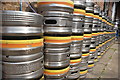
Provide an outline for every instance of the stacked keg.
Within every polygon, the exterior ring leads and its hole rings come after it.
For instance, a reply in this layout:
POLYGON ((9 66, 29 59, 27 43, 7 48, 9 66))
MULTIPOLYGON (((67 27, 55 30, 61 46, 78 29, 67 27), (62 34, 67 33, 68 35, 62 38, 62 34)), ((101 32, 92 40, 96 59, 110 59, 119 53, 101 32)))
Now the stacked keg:
POLYGON ((85 2, 77 0, 74 0, 74 9, 73 18, 72 31, 72 35, 71 39, 72 37, 72 42, 70 52, 70 72, 67 78, 67 79, 71 80, 69 79, 74 79, 74 80, 79 78, 80 74, 80 66, 81 60, 82 51, 81 47, 82 49, 83 35, 84 31, 83 30, 83 25, 84 27, 83 23, 84 23, 85 12, 84 8, 85 10, 85 5, 84 7, 85 2))
POLYGON ((54 80, 60 79, 60 80, 64 79, 67 75, 69 71, 70 67, 69 65, 70 63, 70 49, 71 43, 72 25, 72 15, 74 8, 73 10, 74 5, 72 1, 68 0, 48 0, 42 0, 38 1, 38 12, 43 15, 44 15, 44 37, 45 41, 44 58, 44 65, 45 69, 44 71, 45 79, 50 80, 54 80))
POLYGON ((91 2, 86 2, 86 6, 85 10, 86 10, 85 16, 84 27, 84 38, 82 48, 82 60, 80 69, 81 75, 80 73, 80 78, 85 78, 88 71, 87 69, 88 67, 88 63, 89 55, 91 40, 92 29, 93 17, 93 12, 94 8, 93 7, 93 3, 91 2))
POLYGON ((104 20, 105 18, 105 14, 106 13, 102 12, 102 20, 103 32, 103 40, 102 45, 101 56, 103 56, 105 52, 105 39, 106 29, 106 25, 104 20))
POLYGON ((35 79, 39 79, 42 77, 43 73, 43 29, 42 31, 43 25, 43 18, 41 15, 34 13, 18 11, 3 11, 2 14, 2 28, 1 26, 2 33, 1 31, 2 37, 1 43, 2 51, 2 57, 3 63, 2 61, 3 69, 3 78, 8 80, 9 79, 19 79, 26 80, 35 79))
POLYGON ((100 41, 101 43, 100 38, 100 32, 101 26, 100 22, 101 24, 99 13, 100 15, 100 7, 98 5, 97 10, 97 14, 96 14, 98 22, 97 25, 98 23, 97 28, 97 33, 96 44, 96 48, 94 60, 94 63, 98 62, 98 58, 99 46, 100 41))
POLYGON ((99 6, 98 5, 94 5, 94 13, 93 17, 94 19, 93 20, 92 33, 91 43, 90 48, 90 55, 88 63, 88 70, 91 71, 94 66, 94 61, 96 49, 96 43, 98 43, 97 39, 97 35, 98 21, 99 21, 98 16, 99 13, 98 8, 99 6))
POLYGON ((98 26, 99 24, 98 29, 98 35, 99 33, 98 38, 99 42, 98 51, 97 56, 98 54, 98 62, 100 60, 101 56, 102 43, 103 39, 102 41, 103 35, 103 27, 102 18, 102 14, 100 10, 99 17, 99 21, 98 26))

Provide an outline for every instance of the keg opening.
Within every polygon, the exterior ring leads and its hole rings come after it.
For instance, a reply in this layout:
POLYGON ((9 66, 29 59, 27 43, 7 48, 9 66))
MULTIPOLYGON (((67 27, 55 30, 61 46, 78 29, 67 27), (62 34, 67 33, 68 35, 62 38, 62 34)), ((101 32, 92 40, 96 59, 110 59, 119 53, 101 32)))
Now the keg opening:
POLYGON ((84 47, 89 47, 91 45, 87 45, 84 47))
POLYGON ((9 56, 6 56, 6 58, 9 58, 9 56))
POLYGON ((45 24, 56 24, 58 22, 55 20, 45 20, 45 24))
POLYGON ((25 26, 28 27, 30 27, 30 25, 25 26))
POLYGON ((84 24, 81 26, 84 27, 84 24))
POLYGON ((91 44, 94 44, 96 42, 91 42, 91 44))
POLYGON ((71 72, 71 74, 74 74, 78 72, 79 71, 74 71, 76 72, 71 72))
POLYGON ((68 54, 67 57, 70 57, 70 54, 68 54))
POLYGON ((43 61, 40 62, 43 63, 43 61))
POLYGON ((36 71, 31 71, 34 72, 36 71))

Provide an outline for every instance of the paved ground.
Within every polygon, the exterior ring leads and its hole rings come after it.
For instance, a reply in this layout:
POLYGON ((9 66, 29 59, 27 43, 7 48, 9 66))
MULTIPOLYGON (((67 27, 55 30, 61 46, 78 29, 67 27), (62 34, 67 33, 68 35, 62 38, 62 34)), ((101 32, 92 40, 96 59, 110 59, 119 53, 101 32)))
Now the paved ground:
POLYGON ((109 49, 104 55, 101 59, 96 65, 93 69, 93 71, 89 73, 88 72, 87 78, 118 78, 119 75, 120 77, 120 73, 118 76, 118 43, 116 43, 112 45, 109 49))

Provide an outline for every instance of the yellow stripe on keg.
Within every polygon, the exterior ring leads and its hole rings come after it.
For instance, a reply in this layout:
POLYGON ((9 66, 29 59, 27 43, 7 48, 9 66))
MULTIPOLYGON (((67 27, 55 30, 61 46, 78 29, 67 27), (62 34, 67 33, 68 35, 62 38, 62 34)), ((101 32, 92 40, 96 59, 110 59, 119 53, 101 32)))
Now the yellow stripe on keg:
POLYGON ((39 80, 44 80, 44 76, 41 76, 43 77, 39 80))
POLYGON ((5 44, 25 44, 34 43, 43 42, 43 37, 42 39, 38 39, 26 40, 0 40, 0 43, 5 44))
POLYGON ((85 74, 89 71, 87 70, 83 71, 80 71, 80 74, 85 74))
POLYGON ((70 64, 76 63, 80 63, 82 59, 80 58, 81 59, 70 60, 70 64))
POLYGON ((43 46, 43 39, 36 39, 38 40, 34 39, 36 40, 1 40, 0 43, 2 46, 0 46, 0 47, 5 48, 25 48, 34 47, 43 46))
POLYGON ((100 46, 96 46, 96 49, 100 48, 98 47, 100 46))
POLYGON ((97 33, 92 33, 92 36, 97 36, 99 34, 97 33))
POLYGON ((100 54, 103 55, 104 55, 104 51, 103 53, 100 54))
POLYGON ((71 36, 72 40, 83 40, 83 36, 71 36))
POLYGON ((89 53, 84 54, 86 53, 82 54, 82 56, 89 56, 91 54, 89 53))
POLYGON ((99 19, 99 16, 97 15, 93 15, 93 17, 99 19))
POLYGON ((85 13, 86 17, 87 16, 93 17, 95 15, 92 13, 85 13))
POLYGON ((61 74, 65 73, 69 71, 70 67, 67 67, 67 68, 60 70, 50 70, 46 69, 44 70, 44 74, 50 75, 54 75, 61 74))
POLYGON ((94 59, 95 62, 99 61, 97 60, 99 59, 94 59))
POLYGON ((90 49, 90 52, 95 52, 97 50, 95 49, 90 49))
POLYGON ((74 13, 85 15, 85 10, 79 9, 74 9, 74 13))
POLYGON ((71 36, 65 37, 57 37, 45 36, 44 39, 47 40, 62 40, 71 39, 71 36))
POLYGON ((102 20, 102 17, 99 16, 99 20, 102 20))
POLYGON ((94 63, 92 64, 89 65, 88 63, 88 67, 94 67, 94 63))
POLYGON ((84 34, 84 36, 83 34, 84 38, 91 38, 92 36, 92 34, 84 34))
POLYGON ((101 56, 98 56, 98 58, 101 58, 101 56))

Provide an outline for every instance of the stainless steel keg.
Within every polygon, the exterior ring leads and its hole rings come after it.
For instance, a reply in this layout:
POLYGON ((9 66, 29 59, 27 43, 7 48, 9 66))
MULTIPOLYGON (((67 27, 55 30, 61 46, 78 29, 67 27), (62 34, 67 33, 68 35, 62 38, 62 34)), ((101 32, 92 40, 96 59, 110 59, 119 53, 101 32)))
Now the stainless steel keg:
POLYGON ((2 50, 3 56, 2 55, 3 63, 3 78, 8 79, 8 78, 15 79, 19 79, 17 78, 24 79, 37 79, 42 77, 43 73, 43 53, 43 19, 42 15, 41 15, 34 13, 18 11, 3 11, 2 14, 3 18, 2 19, 2 25, 3 25, 1 29, 2 30, 1 35, 2 33, 2 40, 0 41, 2 46, 2 50))
POLYGON ((89 55, 91 54, 89 54, 90 48, 92 34, 92 30, 93 18, 93 9, 94 11, 93 7, 93 3, 91 2, 86 2, 86 7, 85 8, 86 12, 85 15, 84 28, 84 38, 82 48, 82 61, 80 65, 81 65, 80 68, 80 78, 86 77, 88 64, 89 55))
POLYGON ((72 42, 71 38, 72 30, 72 15, 74 8, 73 10, 74 5, 72 1, 68 0, 67 1, 61 0, 54 0, 56 1, 51 0, 47 0, 41 1, 42 0, 38 1, 38 13, 42 14, 44 17, 44 31, 45 47, 44 52, 45 60, 44 58, 45 63, 44 65, 45 69, 44 71, 45 79, 47 80, 51 79, 54 80, 64 79, 69 71, 70 59, 70 47, 72 42))
POLYGON ((82 2, 77 0, 73 0, 74 4, 73 20, 72 27, 72 38, 71 36, 72 42, 70 52, 70 70, 67 76, 67 79, 71 80, 76 79, 78 79, 80 75, 79 71, 80 73, 80 68, 78 67, 80 67, 82 52, 82 48, 83 38, 84 28, 83 30, 84 25, 85 11, 85 4, 84 6, 85 2, 84 1, 82 2))
POLYGON ((45 60, 45 64, 44 64, 46 68, 54 68, 52 69, 59 68, 63 68, 69 66, 70 59, 70 55, 69 52, 60 53, 58 52, 54 53, 56 52, 52 53, 48 52, 50 53, 45 53, 44 57, 45 56, 44 62, 45 60))

